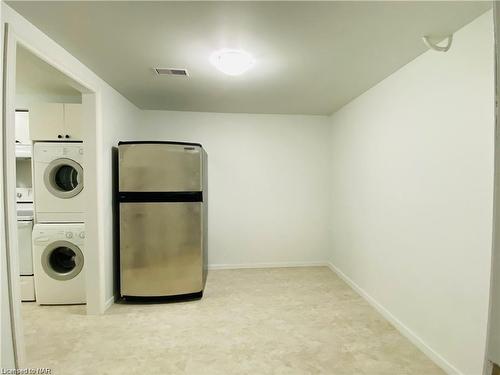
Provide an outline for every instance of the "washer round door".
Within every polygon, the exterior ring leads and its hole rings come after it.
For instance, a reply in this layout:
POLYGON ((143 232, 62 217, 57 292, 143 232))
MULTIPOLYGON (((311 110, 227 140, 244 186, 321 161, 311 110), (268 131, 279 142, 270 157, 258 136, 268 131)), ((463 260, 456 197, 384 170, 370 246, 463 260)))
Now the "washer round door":
POLYGON ((81 165, 73 160, 65 158, 61 158, 52 161, 46 168, 44 174, 44 182, 46 187, 50 193, 59 198, 65 199, 74 197, 82 191, 83 187, 83 169, 81 165))
POLYGON ((84 263, 84 257, 82 252, 79 247, 72 243, 67 241, 55 241, 46 247, 42 254, 41 260, 42 266, 47 275, 56 280, 70 280, 74 278, 82 271, 84 263))

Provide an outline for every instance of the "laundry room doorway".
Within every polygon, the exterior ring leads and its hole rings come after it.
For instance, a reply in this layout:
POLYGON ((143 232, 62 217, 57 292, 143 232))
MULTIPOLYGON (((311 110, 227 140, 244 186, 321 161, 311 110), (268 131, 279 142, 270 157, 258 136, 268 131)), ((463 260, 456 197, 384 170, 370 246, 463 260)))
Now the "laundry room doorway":
MULTIPOLYGON (((101 281, 102 277, 98 229, 98 153, 100 142, 98 107, 99 92, 73 72, 48 48, 43 51, 5 23, 4 36, 2 164, 4 174, 3 197, 5 228, 5 262, 7 274, 11 345, 14 349, 15 367, 35 366, 38 358, 30 358, 30 349, 33 345, 54 346, 56 342, 39 342, 40 332, 35 332, 30 323, 31 319, 52 319, 54 314, 96 314, 104 312, 101 281)), ((53 350, 64 352, 64 348, 52 347, 53 350)))

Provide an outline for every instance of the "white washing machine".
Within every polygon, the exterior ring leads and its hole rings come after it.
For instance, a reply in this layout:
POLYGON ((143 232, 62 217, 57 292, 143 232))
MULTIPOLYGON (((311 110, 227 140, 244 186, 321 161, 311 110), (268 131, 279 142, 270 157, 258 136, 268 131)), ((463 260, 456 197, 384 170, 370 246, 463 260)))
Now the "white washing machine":
POLYGON ((84 222, 84 209, 83 190, 84 184, 83 157, 83 143, 57 142, 37 142, 34 146, 33 162, 34 166, 34 197, 36 221, 41 223, 52 222, 84 222))
POLYGON ((39 304, 45 305, 68 304, 86 304, 85 271, 85 252, 84 248, 85 236, 84 224, 80 223, 60 224, 35 224, 33 231, 33 251, 34 275, 36 299, 39 304))

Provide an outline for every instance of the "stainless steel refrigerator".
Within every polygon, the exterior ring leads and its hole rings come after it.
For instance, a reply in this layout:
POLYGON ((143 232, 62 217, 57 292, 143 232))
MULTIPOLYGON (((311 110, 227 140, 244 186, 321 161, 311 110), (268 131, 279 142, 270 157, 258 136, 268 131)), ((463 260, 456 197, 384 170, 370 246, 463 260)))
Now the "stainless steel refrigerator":
POLYGON ((119 142, 118 149, 119 221, 120 241, 120 294, 125 297, 161 297, 183 295, 195 295, 201 297, 206 279, 207 251, 207 156, 201 144, 178 142, 138 142, 119 142))

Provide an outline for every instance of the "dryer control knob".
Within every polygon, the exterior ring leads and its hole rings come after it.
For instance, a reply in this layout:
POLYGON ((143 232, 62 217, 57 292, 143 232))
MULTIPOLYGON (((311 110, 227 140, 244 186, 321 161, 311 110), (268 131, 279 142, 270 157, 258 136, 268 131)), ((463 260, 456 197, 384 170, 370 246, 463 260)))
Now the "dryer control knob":
POLYGON ((66 234, 66 238, 71 239, 73 237, 73 233, 71 232, 67 232, 66 234))
POLYGON ((79 235, 80 238, 83 239, 85 238, 85 232, 80 232, 79 235))

